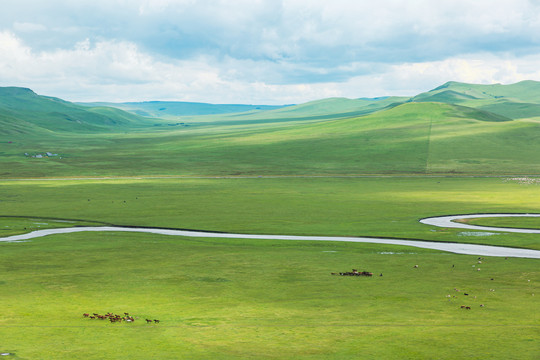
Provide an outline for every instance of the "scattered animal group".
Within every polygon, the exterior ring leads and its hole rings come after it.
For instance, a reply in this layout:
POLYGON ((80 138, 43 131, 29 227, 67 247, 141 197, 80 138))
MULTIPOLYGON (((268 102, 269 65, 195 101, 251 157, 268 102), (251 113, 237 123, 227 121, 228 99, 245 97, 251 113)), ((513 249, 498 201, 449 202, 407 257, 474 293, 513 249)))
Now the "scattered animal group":
MULTIPOLYGON (((331 275, 350 276, 366 276, 370 277, 374 274, 371 272, 365 271, 361 271, 361 272, 356 269, 352 269, 352 271, 347 272, 331 273, 331 275)), ((461 305, 461 309, 471 310, 471 306, 465 305, 461 305)), ((485 259, 481 257, 478 257, 477 262, 478 264, 482 264, 482 260, 485 259)), ((447 295, 448 301, 452 301, 452 298, 458 298, 455 296, 447 295)), ((469 296, 469 293, 463 292, 463 296, 469 296)), ((460 292, 462 291, 454 287, 454 291, 460 292)), ((419 268, 419 265, 414 265, 413 268, 419 268)), ((485 307, 485 304, 480 304, 479 307, 485 307)), ((494 289, 489 289, 489 291, 494 292, 494 289)), ((475 299, 478 297, 470 295, 475 299)), ((455 265, 452 265, 452 268, 455 268, 455 265)), ((491 278, 489 279, 492 281, 495 279, 491 278)), ((383 276, 382 272, 379 276, 383 276)), ((477 270, 481 270, 478 267, 477 270)), ((534 296, 534 294, 531 295, 534 296)))
POLYGON ((373 276, 373 274, 372 272, 364 271, 360 272, 356 269, 352 269, 352 271, 351 272, 347 272, 331 273, 332 275, 351 276, 369 276, 369 277, 373 276))
MULTIPOLYGON (((125 321, 126 322, 134 322, 136 318, 135 318, 125 311, 123 316, 109 312, 107 313, 103 315, 96 313, 85 313, 84 312, 83 317, 91 319, 98 319, 103 320, 107 319, 112 323, 125 321)), ((146 319, 147 324, 148 323, 159 323, 160 321, 161 320, 155 319, 146 319)))
MULTIPOLYGON (((471 306, 463 305, 461 305, 460 308, 463 309, 467 310, 471 310, 471 306)), ((485 258, 479 257, 478 256, 477 263, 480 264, 481 264, 483 259, 485 258)), ((463 292, 464 297, 465 296, 469 296, 469 293, 465 292, 463 292)), ((447 295, 448 301, 451 301, 451 295, 447 295)), ((454 291, 459 292, 461 292, 461 290, 456 288, 454 288, 454 291)), ((485 305, 483 304, 478 305, 481 307, 485 307, 485 305)), ((471 296, 475 299, 478 297, 476 296, 471 296)), ((491 291, 496 291, 493 289, 488 289, 491 291)), ((490 278, 491 281, 495 280, 493 279, 495 278, 490 278)), ((457 298, 458 297, 454 295, 453 298, 457 298)), ((453 268, 456 266, 452 265, 453 268)), ((475 265, 471 265, 474 267, 475 267, 475 265)), ((476 270, 480 270, 479 268, 476 270)))

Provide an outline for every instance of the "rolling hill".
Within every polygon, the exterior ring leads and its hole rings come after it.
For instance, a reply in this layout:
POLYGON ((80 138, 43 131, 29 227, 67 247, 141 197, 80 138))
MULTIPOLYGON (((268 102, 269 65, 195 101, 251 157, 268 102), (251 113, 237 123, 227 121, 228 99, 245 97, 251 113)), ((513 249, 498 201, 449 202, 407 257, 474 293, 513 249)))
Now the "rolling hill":
POLYGON ((530 80, 508 85, 495 84, 493 85, 480 85, 455 82, 449 82, 428 92, 423 93, 413 97, 410 101, 419 102, 440 102, 454 104, 458 104, 491 112, 514 119, 520 119, 534 117, 540 117, 540 82, 530 80))
POLYGON ((0 133, 6 135, 40 132, 90 132, 111 131, 135 127, 152 126, 152 121, 139 116, 112 108, 89 108, 77 105, 57 98, 41 96, 26 88, 6 87, 0 89, 0 133))
POLYGON ((429 92, 410 98, 345 99, 334 98, 269 110, 259 110, 240 113, 185 117, 193 126, 155 126, 172 121, 148 119, 110 107, 87 108, 57 99, 39 96, 26 89, 4 89, 0 101, 0 120, 7 144, 2 144, 2 177, 153 175, 217 176, 228 175, 332 175, 411 174, 473 175, 540 174, 540 142, 540 118, 536 116, 540 100, 533 95, 539 93, 540 82, 524 82, 512 85, 475 85, 450 82, 429 92), (22 154, 46 151, 61 154, 63 158, 29 159, 22 154))
POLYGON ((259 105, 229 104, 216 104, 192 102, 158 101, 150 101, 146 102, 109 103, 106 102, 90 103, 77 103, 81 105, 92 107, 111 107, 116 108, 136 114, 141 116, 155 118, 167 118, 183 116, 191 116, 208 115, 232 113, 237 113, 250 111, 278 109, 285 106, 259 105))

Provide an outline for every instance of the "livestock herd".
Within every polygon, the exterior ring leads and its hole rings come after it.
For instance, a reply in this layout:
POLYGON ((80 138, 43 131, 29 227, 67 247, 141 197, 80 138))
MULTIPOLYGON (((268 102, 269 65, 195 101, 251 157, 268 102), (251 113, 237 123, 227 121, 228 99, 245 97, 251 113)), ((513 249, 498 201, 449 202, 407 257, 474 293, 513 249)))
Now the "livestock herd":
MULTIPOLYGON (((352 271, 342 272, 337 272, 339 273, 332 272, 331 275, 348 276, 359 276, 372 277, 374 273, 367 271, 359 271, 356 269, 352 269, 352 271)), ((461 305, 461 309, 470 310, 471 310, 471 306, 463 305, 461 305)), ((478 264, 481 264, 483 259, 482 257, 478 257, 478 264)), ((451 295, 447 295, 448 301, 451 301, 452 296, 451 295)), ((413 268, 418 269, 420 265, 414 265, 413 268)), ((454 291, 460 292, 460 290, 454 287, 454 291)), ((480 307, 484 307, 485 305, 480 303, 480 307)), ((467 293, 463 293, 463 295, 468 296, 469 294, 467 293)), ((382 272, 379 276, 381 277, 383 276, 382 272)), ((455 268, 455 265, 452 265, 452 268, 455 268)), ((453 296, 453 298, 457 298, 457 296, 453 296)), ((492 289, 490 289, 490 291, 495 291, 492 289)), ((476 300, 476 296, 472 296, 475 298, 476 300)), ((493 278, 490 279, 493 280, 493 278)), ((473 267, 475 266, 474 264, 473 267)), ((481 269, 476 269, 479 270, 481 269)))
MULTIPOLYGON (((372 272, 364 271, 359 272, 357 269, 352 269, 352 271, 351 272, 347 272, 331 273, 332 275, 349 276, 366 276, 370 277, 374 275, 373 274, 372 272)), ((382 274, 381 275, 382 277, 382 274)))
MULTIPOLYGON (((112 323, 120 322, 124 321, 129 323, 133 322, 138 318, 131 316, 128 312, 124 312, 124 316, 120 315, 109 312, 103 315, 96 313, 83 313, 83 317, 91 319, 95 319, 104 320, 108 319, 112 323)), ((145 319, 147 323, 160 323, 160 320, 156 319, 145 319)))

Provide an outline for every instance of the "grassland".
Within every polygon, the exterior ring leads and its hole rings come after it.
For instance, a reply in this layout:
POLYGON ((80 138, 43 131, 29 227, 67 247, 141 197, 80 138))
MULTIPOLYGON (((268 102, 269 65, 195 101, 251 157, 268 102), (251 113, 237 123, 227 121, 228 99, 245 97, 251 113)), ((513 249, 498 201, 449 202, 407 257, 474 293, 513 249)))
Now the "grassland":
POLYGON ((260 124, 248 122, 242 125, 200 125, 172 130, 135 130, 128 133, 68 134, 56 133, 50 136, 24 134, 8 137, 12 143, 3 145, 1 177, 110 176, 171 175, 319 175, 392 174, 482 174, 493 175, 516 174, 540 174, 540 164, 537 160, 540 146, 536 140, 540 135, 540 126, 533 120, 495 121, 476 120, 474 116, 484 116, 452 105, 429 103, 408 103, 386 111, 360 117, 332 120, 292 121, 260 124), (33 154, 47 151, 58 153, 60 157, 37 159, 29 158, 25 153, 33 154))
POLYGON ((451 83, 412 98, 354 99, 328 99, 272 110, 258 110, 245 113, 179 117, 175 120, 151 119, 110 108, 87 108, 56 99, 38 96, 29 90, 8 88, 0 92, 0 133, 5 140, 0 145, 0 177, 112 176, 171 175, 179 176, 248 175, 286 175, 433 174, 477 175, 540 174, 540 164, 538 160, 540 128, 538 124, 540 104, 533 101, 540 88, 537 82, 524 82, 508 86, 479 86, 467 84, 451 83), (35 159, 27 156, 48 151, 61 155, 53 158, 35 159))
MULTIPOLYGON (((534 359, 538 354, 538 302, 532 294, 539 292, 540 274, 535 260, 523 259, 485 258, 480 266, 476 257, 397 246, 355 244, 179 238, 147 234, 80 234, 49 236, 26 243, 1 243, 2 287, 1 351, 13 352, 21 358, 43 358, 98 359, 104 357, 132 359, 155 357, 164 359, 187 358, 389 358, 509 358, 534 359), (141 318, 132 324, 115 324, 82 318, 82 312, 129 312, 141 318), (330 272, 345 271, 355 268, 384 274, 370 278, 331 277, 330 272), (149 325, 140 320, 147 317, 160 319, 162 323, 149 325), (461 305, 472 306, 470 311, 461 309, 461 305)), ((426 215, 483 211, 535 212, 538 204, 538 188, 493 178, 279 179, 261 178, 253 179, 146 179, 35 181, 0 181, 0 196, 5 214, 28 217, 26 226, 49 223, 45 218, 65 218, 118 224, 266 233, 388 236, 434 240, 487 243, 540 249, 536 236, 526 234, 473 236, 457 229, 435 229, 416 222, 426 215)), ((19 219, 19 231, 25 220, 19 219)))
POLYGON ((538 304, 532 294, 539 291, 536 262, 531 260, 495 258, 483 260, 482 273, 475 272, 476 257, 451 255, 391 246, 345 246, 336 244, 224 241, 116 234, 59 236, 38 242, 2 245, 2 325, 0 329, 3 351, 13 352, 22 359, 100 359, 104 357, 122 359, 232 358, 319 359, 381 358, 394 359, 412 358, 533 359, 538 356, 538 319, 534 311, 538 304), (83 318, 82 312, 128 312, 139 318, 133 323, 112 324, 83 318), (331 276, 329 272, 346 271, 353 267, 383 273, 383 277, 351 278, 331 276), (144 318, 161 319, 160 324, 146 325, 144 318), (471 310, 461 310, 461 305, 471 306, 471 310))
POLYGON ((467 223, 474 225, 488 226, 503 227, 510 227, 532 229, 540 229, 540 220, 538 219, 523 217, 525 218, 516 219, 516 221, 509 221, 509 219, 504 217, 493 217, 495 218, 483 219, 468 219, 467 223))
MULTIPOLYGON (((0 107, 0 237, 49 227, 106 224, 268 234, 369 236, 474 243, 540 249, 538 235, 481 232, 429 227, 418 222, 421 218, 440 215, 478 213, 539 213, 540 193, 537 181, 508 180, 514 174, 540 175, 537 110, 534 104, 537 83, 524 82, 512 87, 484 87, 452 82, 415 98, 331 99, 268 111, 172 119, 149 119, 107 108, 84 108, 13 89, 18 97, 34 100, 35 110, 0 107), (22 155, 50 151, 60 156, 39 159, 22 155)), ((0 351, 21 359, 238 359, 365 359, 538 359, 540 272, 537 259, 479 258, 400 246, 387 245, 173 237, 149 234, 103 233, 78 233, 51 236, 20 243, 0 243, 0 351), (139 318, 133 323, 110 323, 81 317, 84 312, 128 312, 139 318), (373 278, 354 278, 329 275, 354 268, 375 272, 373 278), (161 319, 159 324, 145 324, 144 318, 161 319)), ((480 219, 479 225, 537 226, 522 219, 480 219)))

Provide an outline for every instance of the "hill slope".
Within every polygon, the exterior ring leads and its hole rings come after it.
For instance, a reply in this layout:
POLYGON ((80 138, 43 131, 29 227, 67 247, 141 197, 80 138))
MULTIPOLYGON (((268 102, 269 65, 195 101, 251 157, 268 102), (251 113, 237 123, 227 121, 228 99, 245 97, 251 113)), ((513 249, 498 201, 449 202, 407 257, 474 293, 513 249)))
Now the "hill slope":
POLYGON ((12 87, 0 88, 0 123, 4 126, 0 127, 0 133, 7 134, 42 132, 87 132, 114 131, 120 128, 147 126, 151 125, 151 121, 141 117, 115 109, 95 108, 86 108, 60 99, 38 95, 29 89, 12 87))
POLYGON ((166 118, 182 116, 188 116, 209 115, 233 113, 262 110, 271 110, 281 108, 285 106, 259 105, 229 104, 216 104, 192 102, 158 101, 150 101, 146 102, 109 103, 106 102, 92 103, 79 103, 80 105, 93 107, 97 106, 102 107, 109 107, 116 108, 142 116, 155 118, 157 117, 166 118))
POLYGON ((455 82, 449 82, 428 92, 423 93, 411 98, 411 101, 418 102, 440 102, 452 104, 457 104, 480 109, 514 119, 518 119, 534 117, 540 117, 540 82, 534 81, 523 81, 518 83, 507 85, 496 84, 492 85, 484 85, 470 84, 455 82))
POLYGON ((525 120, 502 121, 500 116, 462 106, 439 103, 410 102, 364 116, 313 122, 289 122, 264 125, 190 128, 158 131, 135 132, 128 134, 90 134, 83 136, 56 136, 54 140, 25 138, 5 146, 1 175, 6 177, 37 176, 170 175, 216 176, 231 175, 330 175, 385 174, 540 174, 540 162, 537 155, 540 151, 538 122, 525 120), (63 158, 29 159, 24 157, 22 153, 39 149, 61 154, 63 158))
POLYGON ((479 99, 477 90, 462 95, 458 90, 469 85, 451 85, 417 97, 416 102, 401 98, 363 99, 329 99, 268 111, 203 117, 196 127, 138 127, 140 118, 113 108, 84 109, 60 100, 37 96, 28 90, 11 90, 16 100, 9 104, 0 104, 3 114, 0 120, 12 134, 9 138, 15 140, 3 145, 0 160, 3 177, 135 175, 308 175, 397 174, 540 174, 540 142, 540 119, 528 118, 515 120, 489 109, 503 100, 527 110, 527 103, 512 100, 508 97, 479 99), (62 126, 68 120, 51 114, 53 108, 96 117, 90 119, 82 117, 81 123, 70 121, 68 131, 62 126), (30 159, 23 154, 46 151, 61 154, 63 158, 30 159), (435 97, 460 99, 459 104, 419 101, 435 97), (51 121, 59 130, 35 120, 36 114, 48 114, 47 121, 51 121), (114 119, 115 125, 107 124, 104 119, 114 119), (471 102, 482 105, 476 108, 468 106, 471 102))

